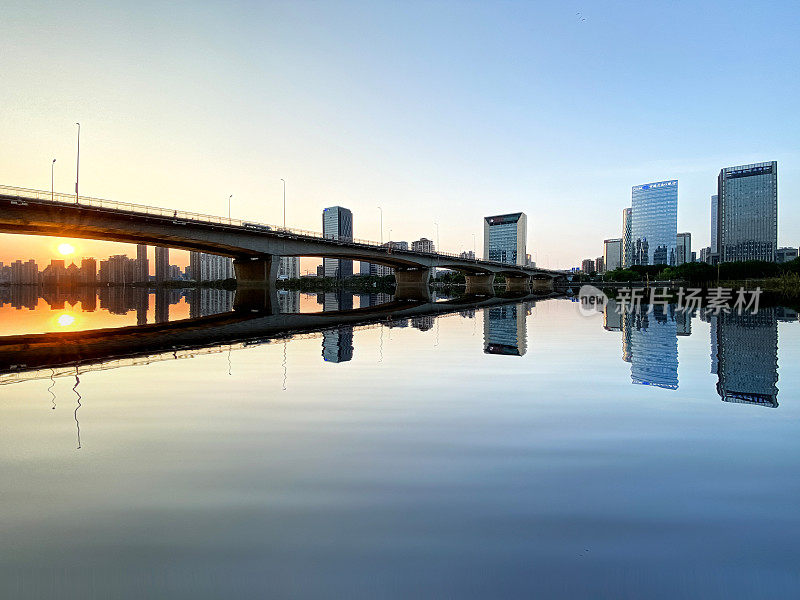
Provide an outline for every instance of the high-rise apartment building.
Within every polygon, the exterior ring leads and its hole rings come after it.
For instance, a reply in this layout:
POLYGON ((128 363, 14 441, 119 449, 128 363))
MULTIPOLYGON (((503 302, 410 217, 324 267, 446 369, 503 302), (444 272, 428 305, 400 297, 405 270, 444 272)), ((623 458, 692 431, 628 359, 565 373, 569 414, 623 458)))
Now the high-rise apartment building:
POLYGON ((163 283, 169 280, 169 249, 165 247, 155 246, 155 279, 157 284, 163 283))
POLYGON ((732 167, 723 168, 718 177, 718 231, 717 236, 720 262, 755 260, 774 261, 777 247, 777 162, 773 161, 732 167))
POLYGON ((235 277, 231 258, 217 255, 197 252, 191 252, 189 270, 191 279, 197 282, 210 281, 221 281, 235 277))
POLYGON ((526 255, 527 218, 524 212, 484 217, 484 259, 499 262, 525 266, 526 255))
POLYGON ((584 259, 582 262, 581 271, 586 274, 590 273, 595 271, 595 259, 584 259))
POLYGON ((97 280, 97 264, 95 258, 83 258, 81 262, 80 273, 80 282, 86 284, 95 284, 97 280))
POLYGON ((676 262, 678 188, 678 180, 670 180, 634 186, 632 190, 631 223, 632 265, 667 265, 674 266, 676 262))
MULTIPOLYGON (((351 210, 338 206, 324 208, 322 216, 323 230, 323 235, 326 239, 343 240, 353 240, 353 216, 351 210)), ((326 277, 346 278, 353 276, 353 260, 323 258, 324 273, 326 277)))
POLYGON ((605 268, 604 257, 597 257, 595 260, 595 270, 597 273, 601 273, 605 272, 605 268))
POLYGON ((431 253, 435 252, 435 246, 432 240, 423 237, 416 241, 413 241, 411 245, 411 250, 415 252, 426 252, 431 253))
POLYGON ((278 278, 281 279, 298 279, 300 276, 300 257, 285 256, 281 257, 280 256, 278 278))
POLYGON ((137 249, 136 268, 136 282, 149 282, 149 262, 147 252, 147 246, 143 244, 137 244, 136 251, 137 249))
POLYGON ((622 265, 625 269, 632 265, 632 250, 631 225, 631 218, 632 208, 625 208, 623 211, 622 238, 622 265))
POLYGON ((691 233, 677 233, 676 256, 676 266, 688 262, 692 262, 691 237, 691 233))
POLYGON ((604 242, 604 265, 606 271, 611 271, 620 268, 622 265, 622 256, 623 238, 605 239, 604 242))

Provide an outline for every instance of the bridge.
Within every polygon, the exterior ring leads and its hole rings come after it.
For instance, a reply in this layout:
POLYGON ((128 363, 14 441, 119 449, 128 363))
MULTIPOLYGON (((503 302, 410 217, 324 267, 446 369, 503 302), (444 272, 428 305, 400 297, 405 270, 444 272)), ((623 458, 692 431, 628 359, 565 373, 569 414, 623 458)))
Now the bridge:
POLYGON ((394 267, 397 286, 396 297, 428 299, 428 283, 431 268, 449 269, 465 273, 467 294, 491 293, 496 274, 505 276, 507 291, 552 291, 554 279, 565 277, 565 272, 469 258, 442 252, 418 252, 393 248, 367 240, 326 238, 321 233, 170 209, 21 188, 0 186, 0 233, 10 233, 91 239, 160 246, 232 257, 238 288, 264 294, 267 302, 277 276, 280 256, 331 258, 362 261, 394 267))

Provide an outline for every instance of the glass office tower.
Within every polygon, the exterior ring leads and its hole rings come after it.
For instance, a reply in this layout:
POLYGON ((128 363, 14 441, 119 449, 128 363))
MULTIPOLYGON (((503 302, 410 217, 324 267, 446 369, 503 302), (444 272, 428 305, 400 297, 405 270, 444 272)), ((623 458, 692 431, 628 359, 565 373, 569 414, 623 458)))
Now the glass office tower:
POLYGON ((632 187, 631 227, 632 265, 654 265, 661 264, 674 266, 676 262, 678 183, 677 179, 640 185, 632 187))
MULTIPOLYGON (((344 240, 353 241, 353 216, 351 210, 338 206, 324 208, 322 217, 323 225, 323 236, 327 239, 344 240)), ((348 260, 323 258, 324 277, 344 278, 353 276, 353 260, 348 260)))
POLYGON ((774 261, 777 247, 777 162, 773 161, 726 168, 721 170, 718 179, 718 229, 717 238, 720 262, 755 260, 774 261))
POLYGON ((495 216, 485 217, 484 222, 484 259, 487 260, 519 265, 525 265, 526 259, 527 218, 525 213, 515 213, 495 216))
POLYGON ((676 263, 679 265, 683 264, 687 262, 692 262, 691 237, 690 233, 686 232, 677 234, 677 246, 676 263))

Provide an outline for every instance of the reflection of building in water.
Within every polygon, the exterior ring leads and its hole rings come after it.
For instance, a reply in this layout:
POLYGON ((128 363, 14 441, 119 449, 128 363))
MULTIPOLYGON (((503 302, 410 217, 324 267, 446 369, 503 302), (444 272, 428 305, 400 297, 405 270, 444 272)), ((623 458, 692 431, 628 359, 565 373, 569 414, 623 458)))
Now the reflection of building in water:
POLYGON ((712 339, 716 337, 718 369, 718 379, 717 390, 723 401, 729 402, 755 404, 777 408, 778 378, 777 348, 778 340, 776 308, 760 308, 756 314, 719 313, 712 321, 712 339))
POLYGON ((427 331, 433 328, 434 322, 435 317, 431 316, 422 316, 418 317, 411 318, 412 326, 422 331, 427 331))
POLYGON ((186 298, 190 308, 190 317, 194 318, 229 312, 233 310, 233 306, 234 292, 229 290, 214 288, 197 287, 186 291, 186 298))
POLYGON ((300 313, 300 292, 291 290, 278 290, 277 294, 278 300, 278 309, 280 313, 300 313))
POLYGON ((342 290, 339 290, 334 292, 326 292, 323 296, 323 312, 353 310, 353 294, 342 290))
POLYGON ((24 308, 31 310, 35 309, 38 302, 38 291, 36 287, 30 286, 19 286, 15 285, 7 288, 0 288, 0 306, 7 304, 18 310, 24 308))
POLYGON ((610 331, 622 331, 622 317, 619 311, 619 306, 615 300, 609 298, 603 312, 604 320, 604 329, 610 331))
POLYGON ((327 330, 323 332, 322 352, 323 359, 328 362, 340 363, 352 360, 353 356, 353 327, 340 327, 332 330, 327 330))
POLYGON ((693 311, 679 310, 681 311, 674 310, 674 307, 670 306, 671 314, 674 314, 676 325, 676 333, 680 336, 691 336, 691 320, 694 316, 693 311))
POLYGON ((631 363, 631 377, 634 384, 650 385, 668 389, 678 389, 678 363, 677 328, 673 306, 666 310, 663 306, 655 305, 652 313, 648 313, 648 307, 642 306, 639 311, 627 312, 622 315, 623 347, 623 359, 631 363))
POLYGON ((373 307, 393 301, 393 297, 391 294, 381 293, 376 294, 359 294, 359 304, 360 308, 373 307))
POLYGON ((488 354, 513 355, 523 356, 526 352, 526 308, 521 304, 510 304, 484 309, 484 352, 488 354))
POLYGON ((169 321, 169 305, 177 302, 180 297, 180 293, 178 290, 174 290, 163 288, 157 288, 155 291, 155 314, 154 319, 156 323, 165 323, 169 321), (172 302, 172 297, 177 294, 179 298, 172 302))
MULTIPOLYGON (((353 326, 345 326, 323 332, 322 355, 325 361, 337 363, 353 360, 353 326)), ((334 292, 326 292, 323 296, 323 312, 353 310, 353 294, 341 290, 334 292)))

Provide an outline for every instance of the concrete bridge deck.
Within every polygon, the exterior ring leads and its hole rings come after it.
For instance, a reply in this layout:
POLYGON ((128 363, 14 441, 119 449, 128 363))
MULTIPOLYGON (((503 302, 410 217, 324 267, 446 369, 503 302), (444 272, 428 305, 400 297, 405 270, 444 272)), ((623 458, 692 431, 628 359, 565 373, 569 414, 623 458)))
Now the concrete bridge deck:
POLYGON ((278 267, 277 257, 288 256, 349 259, 390 266, 396 270, 398 294, 403 295, 403 289, 427 287, 430 268, 451 269, 465 273, 470 293, 490 288, 496 274, 507 277, 509 289, 526 290, 531 282, 542 291, 552 289, 553 280, 564 276, 564 272, 461 257, 443 252, 418 252, 393 249, 368 240, 324 238, 321 233, 275 226, 240 220, 127 203, 26 189, 0 186, 0 232, 103 240, 160 246, 233 257, 237 280, 241 286, 265 286, 276 279, 278 267))

